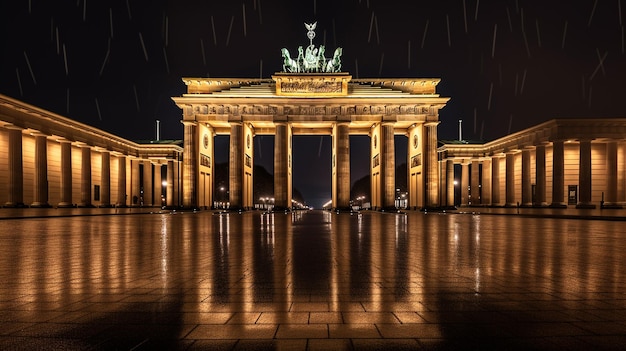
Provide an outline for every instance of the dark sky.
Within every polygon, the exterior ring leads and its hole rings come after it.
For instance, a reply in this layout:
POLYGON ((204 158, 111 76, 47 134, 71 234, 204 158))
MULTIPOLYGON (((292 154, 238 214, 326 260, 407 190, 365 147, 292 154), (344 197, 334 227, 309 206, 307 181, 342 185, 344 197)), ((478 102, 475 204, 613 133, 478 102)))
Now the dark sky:
MULTIPOLYGON (((458 120, 463 119, 463 138, 491 140, 554 118, 625 117, 623 100, 626 95, 626 56, 624 52, 624 14, 622 0, 541 1, 511 0, 400 1, 396 0, 251 0, 221 1, 69 0, 64 1, 18 0, 0 4, 0 93, 10 96, 130 139, 154 139, 156 119, 161 121, 161 139, 182 139, 181 113, 169 97, 184 93, 183 77, 268 77, 281 69, 280 48, 293 50, 308 43, 303 23, 318 22, 314 44, 325 44, 329 51, 339 46, 343 48, 343 69, 356 77, 437 77, 443 79, 437 88, 441 95, 451 97, 449 104, 440 112, 439 139, 457 139, 458 120)), ((306 197, 318 182, 324 197, 330 194, 329 186, 318 179, 329 179, 330 138, 297 137, 294 141, 294 167, 301 158, 304 171, 294 170, 294 180, 306 197)), ((353 180, 366 174, 368 155, 365 138, 352 138, 353 158, 359 160, 353 168, 353 180)), ((256 161, 271 166, 273 137, 265 136, 258 139, 256 161)))

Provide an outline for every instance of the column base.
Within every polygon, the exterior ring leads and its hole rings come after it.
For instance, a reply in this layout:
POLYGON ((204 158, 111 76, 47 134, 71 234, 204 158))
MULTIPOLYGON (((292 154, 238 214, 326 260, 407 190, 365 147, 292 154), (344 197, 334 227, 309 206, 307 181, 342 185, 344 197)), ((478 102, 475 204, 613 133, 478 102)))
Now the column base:
POLYGON ((580 202, 582 203, 578 203, 576 206, 577 209, 595 209, 596 207, 596 205, 592 203, 586 202, 584 203, 580 202))
POLYGON ((617 203, 603 203, 600 208, 603 209, 622 209, 624 208, 621 204, 617 203))
POLYGON ((547 202, 536 202, 538 203, 533 203, 532 207, 540 208, 544 207, 548 207, 549 205, 548 206, 547 202))
POLYGON ((514 208, 519 207, 519 203, 506 203, 504 206, 504 207, 509 208, 514 208))
POLYGON ((554 208, 562 208, 564 209, 568 207, 567 204, 566 204, 562 202, 553 202, 547 207, 554 208))
POLYGON ((8 208, 26 208, 27 206, 23 203, 6 202, 3 206, 3 207, 8 208))
POLYGON ((67 202, 60 202, 57 206, 57 208, 70 208, 75 207, 74 204, 67 202))
POLYGON ((102 204, 96 207, 103 208, 112 208, 117 206, 110 204, 102 204))
POLYGON ((343 213, 350 212, 355 212, 352 208, 348 207, 337 207, 332 210, 332 211, 337 212, 345 212, 343 213))
POLYGON ((30 205, 31 208, 49 208, 53 206, 49 205, 51 204, 39 202, 35 202, 30 205))
POLYGON ((77 205, 78 208, 95 208, 95 206, 93 204, 89 203, 82 203, 77 205))
POLYGON ((398 210, 397 208, 393 206, 388 206, 390 207, 383 207, 378 210, 381 212, 398 212, 398 210))

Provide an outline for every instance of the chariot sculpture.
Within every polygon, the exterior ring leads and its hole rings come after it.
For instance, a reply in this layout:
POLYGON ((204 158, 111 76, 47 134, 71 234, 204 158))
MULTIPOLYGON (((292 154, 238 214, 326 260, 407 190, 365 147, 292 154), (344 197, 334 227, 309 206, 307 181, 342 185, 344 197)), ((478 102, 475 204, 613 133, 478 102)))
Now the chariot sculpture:
POLYGON ((304 23, 305 27, 308 31, 307 36, 311 43, 304 50, 302 46, 298 46, 298 54, 296 58, 292 58, 288 49, 282 47, 281 52, 283 59, 283 71, 290 73, 335 73, 341 71, 341 62, 342 48, 340 47, 335 49, 333 56, 329 58, 325 57, 325 48, 322 44, 318 49, 313 43, 313 39, 315 36, 315 30, 317 22, 310 24, 304 23))

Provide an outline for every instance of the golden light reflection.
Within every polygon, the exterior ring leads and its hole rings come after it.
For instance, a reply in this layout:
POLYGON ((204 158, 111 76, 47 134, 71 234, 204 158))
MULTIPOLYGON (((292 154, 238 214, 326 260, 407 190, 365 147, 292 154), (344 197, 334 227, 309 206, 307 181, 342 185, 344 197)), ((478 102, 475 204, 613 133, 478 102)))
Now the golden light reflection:
POLYGON ((481 259, 480 234, 481 230, 481 220, 480 216, 476 216, 476 218, 473 218, 473 233, 475 238, 474 247, 474 264, 475 268, 474 281, 475 282, 474 287, 474 291, 478 293, 481 289, 481 277, 480 273, 481 259))
POLYGON ((433 323, 442 318, 437 313, 458 302, 454 296, 466 293, 481 304, 499 303, 488 299, 496 293, 526 294, 530 296, 570 296, 593 299, 597 294, 621 296, 626 277, 623 232, 618 222, 522 218, 511 216, 442 215, 415 213, 401 215, 370 212, 354 215, 325 212, 304 212, 299 215, 250 212, 242 214, 214 215, 206 213, 176 215, 102 216, 87 218, 61 218, 21 221, 5 221, 0 232, 0 240, 11 244, 0 247, 0 277, 6 286, 4 299, 16 305, 30 303, 28 312, 35 318, 43 311, 70 309, 76 301, 115 301, 98 306, 100 315, 135 308, 138 300, 155 309, 177 309, 172 312, 225 314, 220 317, 229 318, 236 314, 246 322, 278 324, 302 321, 295 312, 376 312, 395 313, 402 318, 428 316, 433 323), (174 308, 161 301, 174 302, 174 308), (186 293, 175 294, 176 288, 186 293))
POLYGON ((230 243, 230 216, 227 214, 221 214, 218 216, 219 220, 219 238, 220 248, 223 254, 228 251, 228 247, 230 243))
POLYGON ((168 236, 167 223, 168 223, 166 215, 161 215, 161 229, 160 233, 161 247, 161 277, 164 288, 167 284, 168 278, 168 265, 169 257, 168 240, 168 236))

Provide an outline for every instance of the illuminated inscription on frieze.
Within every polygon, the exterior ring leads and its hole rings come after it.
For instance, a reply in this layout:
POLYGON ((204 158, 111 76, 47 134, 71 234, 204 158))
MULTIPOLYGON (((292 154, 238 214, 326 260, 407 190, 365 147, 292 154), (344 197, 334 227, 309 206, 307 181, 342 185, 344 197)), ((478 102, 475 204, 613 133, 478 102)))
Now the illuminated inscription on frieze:
POLYGON ((283 82, 281 85, 281 92, 286 93, 342 93, 342 83, 340 82, 308 81, 301 81, 299 82, 283 82))

